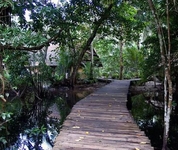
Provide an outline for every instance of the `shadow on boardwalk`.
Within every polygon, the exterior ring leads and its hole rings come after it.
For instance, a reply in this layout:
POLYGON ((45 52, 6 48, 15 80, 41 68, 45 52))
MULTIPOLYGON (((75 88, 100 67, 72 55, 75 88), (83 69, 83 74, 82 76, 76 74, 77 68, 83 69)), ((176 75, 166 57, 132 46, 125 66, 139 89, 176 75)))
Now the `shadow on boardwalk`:
POLYGON ((151 146, 149 139, 145 135, 143 131, 141 131, 134 121, 131 115, 126 106, 128 89, 130 84, 130 80, 114 80, 114 81, 86 97, 77 103, 73 108, 71 112, 64 123, 62 129, 60 133, 56 139, 55 144, 52 150, 151 150, 155 149, 151 146))

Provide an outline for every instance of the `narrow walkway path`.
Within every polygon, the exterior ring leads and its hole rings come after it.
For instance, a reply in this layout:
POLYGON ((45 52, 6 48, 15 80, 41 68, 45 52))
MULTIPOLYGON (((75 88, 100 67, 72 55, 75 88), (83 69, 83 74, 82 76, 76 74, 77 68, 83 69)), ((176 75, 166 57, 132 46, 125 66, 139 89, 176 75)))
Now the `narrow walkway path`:
POLYGON ((114 80, 114 81, 91 94, 77 103, 73 108, 71 112, 64 123, 61 131, 56 140, 53 150, 151 150, 155 149, 151 146, 149 139, 145 135, 143 131, 141 131, 134 121, 131 115, 126 106, 127 94, 130 82, 129 80, 114 80))

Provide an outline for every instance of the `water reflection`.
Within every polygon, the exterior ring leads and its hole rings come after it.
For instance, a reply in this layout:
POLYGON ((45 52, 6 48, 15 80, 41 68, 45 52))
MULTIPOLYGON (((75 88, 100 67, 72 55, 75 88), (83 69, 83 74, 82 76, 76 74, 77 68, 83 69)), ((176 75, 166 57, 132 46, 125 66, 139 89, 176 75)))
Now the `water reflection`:
MULTIPOLYGON (((14 100, 14 101, 18 107, 14 108, 15 104, 10 103, 5 106, 11 105, 13 107, 13 116, 11 121, 7 122, 5 126, 6 129, 0 130, 0 137, 4 137, 7 143, 6 144, 0 143, 0 149, 9 150, 48 150, 52 149, 53 145, 55 139, 58 134, 62 124, 66 117, 69 113, 74 104, 82 98, 90 93, 82 93, 82 96, 76 96, 79 94, 71 91, 63 92, 65 91, 54 91, 48 95, 51 96, 46 99, 40 100, 38 99, 33 102, 25 102, 21 100, 14 100)), ((10 107, 9 110, 12 110, 10 107)), ((7 112, 7 107, 6 110, 7 112)))
POLYGON ((55 136, 57 136, 60 124, 60 120, 53 118, 48 118, 48 110, 49 106, 53 103, 55 103, 55 101, 43 100, 32 105, 32 104, 27 108, 25 104, 22 109, 20 114, 18 116, 14 115, 12 121, 10 121, 7 125, 7 130, 8 134, 3 135, 6 137, 7 144, 5 145, 1 144, 1 149, 12 150, 16 149, 19 150, 23 149, 24 150, 36 150, 49 149, 53 144, 55 136))

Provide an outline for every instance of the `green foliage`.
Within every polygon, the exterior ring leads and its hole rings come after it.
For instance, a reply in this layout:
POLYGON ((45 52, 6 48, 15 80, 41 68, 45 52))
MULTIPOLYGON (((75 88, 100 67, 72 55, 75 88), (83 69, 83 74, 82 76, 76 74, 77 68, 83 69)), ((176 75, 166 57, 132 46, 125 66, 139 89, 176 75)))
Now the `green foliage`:
POLYGON ((150 104, 146 101, 143 95, 137 95, 133 97, 132 98, 132 108, 131 112, 140 129, 145 132, 146 135, 150 138, 151 142, 151 144, 155 147, 161 147, 162 142, 163 124, 164 123, 163 119, 163 115, 162 111, 156 109, 150 104))
MULTIPOLYGON (((4 138, 6 137, 0 137, 0 142, 1 142, 5 145, 7 142, 8 141, 4 138)), ((1 132, 1 127, 0 130, 1 132)))
POLYGON ((44 57, 45 54, 36 54, 36 56, 34 57, 27 52, 23 51, 12 51, 6 51, 6 57, 4 60, 6 67, 5 76, 13 88, 15 87, 20 88, 20 87, 24 88, 26 86, 31 87, 35 85, 35 86, 39 86, 38 83, 50 82, 52 79, 53 74, 52 73, 52 68, 48 66, 44 63, 45 58, 44 57), (39 64, 38 66, 34 66, 33 63, 31 63, 34 62, 38 62, 39 64), (33 61, 31 62, 28 61, 30 60, 33 61))
MULTIPOLYGON (((138 10, 129 3, 125 1, 105 0, 98 1, 94 0, 71 0, 70 3, 63 2, 63 6, 56 7, 48 1, 41 1, 37 0, 23 1, 24 0, 17 1, 12 1, 8 0, 0 2, 0 7, 12 6, 11 16, 17 16, 16 21, 12 21, 12 26, 0 26, 0 49, 3 55, 4 62, 7 69, 5 76, 11 85, 16 88, 27 86, 32 87, 35 81, 36 87, 42 82, 50 82, 52 78, 52 69, 44 63, 44 55, 39 55, 35 52, 34 54, 37 59, 35 59, 39 62, 39 66, 33 66, 29 69, 30 63, 29 64, 30 56, 27 51, 18 51, 18 49, 25 47, 28 51, 28 48, 35 47, 41 45, 48 46, 47 39, 53 38, 52 43, 59 44, 59 60, 55 77, 57 81, 64 79, 66 73, 70 74, 72 69, 77 61, 81 52, 86 43, 88 47, 91 45, 86 42, 93 36, 98 35, 98 40, 96 37, 94 46, 99 54, 103 67, 100 71, 101 76, 113 78, 117 78, 119 74, 119 40, 126 39, 129 41, 134 41, 134 38, 138 39, 139 33, 141 32, 143 25, 139 21, 135 19, 138 10), (25 15, 26 10, 29 10, 31 20, 26 20, 25 15), (103 13, 110 4, 114 4, 110 12, 103 13), (16 51, 7 51, 7 48, 16 49, 16 51), (63 31, 57 37, 56 34, 59 30, 63 31), (92 35, 95 28, 97 32, 92 35), (96 28, 98 24, 102 24, 97 28, 96 28), (98 22, 103 18, 102 22, 98 22)), ((134 77, 140 74, 138 70, 139 62, 137 58, 142 59, 139 53, 135 48, 125 49, 124 54, 125 76, 134 77), (132 61, 134 62, 134 68, 133 66, 132 61)), ((62 123, 70 111, 65 100, 57 99, 58 107, 61 113, 62 123), (65 110, 63 105, 67 106, 65 110)), ((31 137, 35 134, 43 134, 44 128, 38 128, 36 127, 27 131, 31 137)), ((85 75, 86 73, 89 78, 91 69, 93 69, 94 77, 97 69, 95 68, 91 68, 90 63, 86 63, 84 69, 85 75)), ((7 105, 5 110, 8 114, 10 107, 13 111, 15 106, 18 108, 20 114, 21 110, 21 101, 18 106, 14 100, 13 107, 7 105)), ((29 100, 29 96, 33 99, 35 95, 34 92, 28 92, 30 93, 25 100, 29 100)), ((24 104, 30 110, 32 106, 25 101, 24 104)), ((7 119, 8 115, 4 115, 3 118, 7 119)), ((12 111, 14 112, 18 114, 18 112, 12 111)), ((1 140, 3 141, 3 136, 1 140)))
POLYGON ((103 66, 100 70, 101 77, 102 76, 103 76, 107 78, 109 77, 110 79, 112 76, 116 76, 117 77, 119 73, 119 50, 116 46, 115 48, 116 41, 110 39, 106 40, 105 39, 97 41, 94 44, 94 46, 103 66))
MULTIPOLYGON (((45 64, 44 55, 39 55, 34 53, 40 66, 34 66, 29 69, 26 68, 30 66, 29 60, 30 58, 28 51, 18 51, 18 47, 20 49, 24 47, 29 48, 41 45, 48 46, 47 39, 53 38, 52 43, 59 44, 59 60, 56 73, 54 74, 55 80, 60 81, 64 79, 66 73, 70 74, 73 67, 74 68, 81 52, 86 44, 89 49, 90 43, 85 42, 96 36, 94 40, 94 47, 97 51, 103 66, 100 70, 100 75, 107 78, 118 78, 119 74, 119 68, 121 65, 119 59, 120 55, 119 44, 120 40, 124 41, 125 45, 123 50, 124 66, 124 78, 133 78, 142 76, 145 79, 154 74, 161 76, 162 71, 162 67, 160 67, 160 57, 158 39, 155 34, 155 25, 153 19, 150 15, 147 5, 144 1, 133 0, 133 1, 99 0, 71 0, 70 3, 62 1, 63 5, 59 7, 55 6, 48 1, 31 0, 26 1, 22 0, 4 0, 0 2, 0 8, 5 8, 10 6, 12 9, 11 16, 17 16, 16 21, 12 21, 12 26, 7 26, 0 25, 0 44, 1 56, 3 57, 6 68, 5 76, 11 85, 17 88, 25 86, 31 87, 34 81, 38 87, 39 82, 50 82, 52 79, 52 71, 50 67, 45 64), (151 36, 146 35, 142 40, 144 40, 142 48, 138 50, 133 43, 140 42, 140 36, 146 26, 151 30, 151 36), (104 13, 106 9, 110 4, 114 4, 111 10, 108 14, 104 13), (30 13, 30 20, 26 20, 25 15, 27 9, 30 13), (63 31, 56 38, 56 34, 59 30, 63 31), (9 51, 6 49, 16 49, 17 51, 9 51), (97 32, 92 35, 95 28, 97 32), (103 18, 102 22, 98 22, 102 18, 103 18), (102 24, 96 28, 99 23, 102 24)), ((177 3, 175 4, 171 0, 170 5, 171 44, 172 52, 170 56, 174 58, 171 61, 173 69, 171 73, 175 79, 177 75, 177 50, 178 36, 177 29, 178 19, 176 18, 177 14, 177 3)), ((165 1, 154 1, 160 19, 162 20, 163 34, 166 35, 167 31, 165 9, 165 1)), ((89 79, 91 74, 91 69, 94 69, 94 78, 96 68, 91 68, 90 63, 85 63, 84 71, 89 79)), ((8 109, 12 106, 7 106, 7 112, 2 112, 2 120, 8 119, 8 109)), ((36 133, 42 133, 43 129, 37 129, 35 128, 30 131, 32 135, 36 133)), ((66 105, 66 102, 58 98, 59 109, 62 109, 61 105, 66 105)), ((64 116, 70 110, 61 111, 61 116, 64 116)), ((30 95, 33 99, 34 93, 30 95)), ((140 103, 134 102, 137 106, 140 103)), ((169 40, 165 36, 165 41, 169 40)), ((17 106, 14 102, 14 107, 17 106)), ((3 141, 3 136, 0 140, 3 141)), ((146 107, 143 103, 139 102, 146 107)))
POLYGON ((67 116, 70 112, 71 110, 66 101, 67 100, 65 100, 60 97, 59 97, 57 98, 56 98, 55 102, 56 102, 58 109, 60 113, 61 118, 60 121, 61 126, 62 125, 67 116))
MULTIPOLYGON (((8 134, 7 128, 7 124, 12 118, 13 113, 11 112, 6 112, 8 111, 4 112, 1 112, 0 110, 0 131, 1 133, 5 133, 8 134)), ((4 134, 1 134, 0 137, 0 142, 3 142, 1 143, 6 144, 7 142, 6 138, 2 135, 4 134)))
POLYGON ((141 51, 139 50, 134 46, 129 46, 125 48, 123 56, 124 58, 124 77, 127 78, 133 78, 140 77, 141 75, 141 67, 143 63, 144 59, 141 51))
MULTIPOLYGON (((62 29, 63 31, 59 37, 53 43, 60 43, 60 51, 67 51, 65 55, 64 52, 59 52, 60 54, 59 67, 55 76, 56 80, 60 80, 64 78, 66 72, 70 72, 72 65, 74 65, 84 45, 90 36, 96 24, 101 17, 105 10, 110 4, 115 5, 111 11, 111 16, 105 19, 107 20, 103 22, 103 25, 97 31, 102 34, 101 36, 112 36, 117 39, 126 38, 127 36, 127 40, 132 39, 130 35, 131 33, 135 34, 135 32, 131 32, 132 28, 138 26, 138 22, 134 19, 137 13, 137 9, 126 2, 108 1, 81 1, 73 0, 69 3, 63 3, 63 6, 57 8, 48 1, 42 2, 41 3, 35 0, 31 1, 25 2, 22 1, 14 2, 14 8, 12 13, 20 16, 18 21, 20 24, 16 24, 17 27, 10 28, 10 27, 0 29, 5 35, 1 42, 4 45, 10 44, 15 47, 24 46, 29 47, 39 45, 45 42, 48 36, 53 36, 57 30, 62 29), (31 21, 26 21, 24 15, 26 10, 30 11, 30 17, 31 21), (120 33, 124 27, 124 36, 120 33), (8 37, 13 37, 9 39, 8 37)), ((101 58, 105 66, 106 66, 104 72, 102 70, 100 74, 107 74, 108 77, 112 77, 117 78, 119 73, 119 65, 118 60, 119 52, 118 48, 114 45, 119 44, 113 40, 107 47, 102 53, 106 53, 104 57, 101 58), (113 49, 108 52, 106 51, 109 49, 113 49), (111 66, 112 63, 114 67, 111 66)))
POLYGON ((30 73, 27 69, 26 67, 29 66, 29 61, 28 63, 29 57, 29 56, 27 52, 17 51, 6 51, 6 56, 4 60, 4 61, 6 65, 7 70, 6 75, 7 79, 11 84, 14 88, 14 86, 16 87, 26 85, 30 85, 31 77, 30 73), (15 58, 17 59, 14 59, 15 58))
POLYGON ((154 115, 155 115, 155 110, 152 106, 147 103, 146 102, 146 101, 143 95, 138 95, 133 97, 132 98, 132 110, 131 112, 134 117, 134 118, 137 122, 146 120, 150 120, 150 121, 152 120, 154 115))
POLYGON ((83 74, 85 82, 95 82, 96 81, 98 76, 99 76, 99 72, 97 71, 99 71, 98 67, 92 66, 91 67, 91 62, 86 62, 84 65, 82 74, 81 77, 83 74))
POLYGON ((3 120, 8 120, 12 117, 10 116, 14 113, 8 112, 4 112, 6 113, 1 113, 0 115, 3 120))
POLYGON ((83 69, 83 73, 85 76, 85 80, 89 80, 91 76, 91 63, 90 62, 86 62, 84 65, 83 69))
POLYGON ((0 138, 0 142, 3 142, 1 143, 6 144, 6 142, 7 142, 5 137, 3 137, 9 134, 8 127, 11 122, 12 120, 13 122, 13 119, 18 117, 21 112, 22 105, 21 104, 19 100, 15 100, 12 102, 7 102, 5 103, 0 101, 0 131, 1 133, 0 138))
POLYGON ((135 18, 134 18, 137 13, 137 9, 136 8, 132 6, 127 3, 122 3, 120 8, 121 10, 120 11, 120 15, 125 19, 133 23, 136 21, 135 18))
POLYGON ((41 135, 45 134, 46 130, 46 129, 43 124, 41 127, 34 127, 30 129, 25 130, 24 133, 27 134, 28 137, 37 136, 41 134, 41 135))
POLYGON ((25 30, 18 27, 7 27, 5 28, 4 26, 0 25, 0 31, 2 34, 0 36, 0 44, 6 46, 4 45, 9 45, 15 48, 19 47, 23 47, 36 46, 36 44, 40 45, 48 40, 46 40, 46 37, 39 32, 34 32, 30 30, 25 30))
POLYGON ((7 8, 5 7, 13 6, 13 1, 11 0, 4 0, 0 1, 0 8, 7 8))
MULTIPOLYGON (((119 45, 119 42, 116 41, 111 39, 104 39, 96 42, 95 45, 94 45, 100 58, 102 62, 103 66, 100 70, 101 75, 105 77, 119 78, 119 70, 120 62, 119 58, 120 56, 119 47, 115 44, 119 45)), ((132 45, 125 45, 123 49, 123 58, 124 72, 123 77, 126 78, 133 78, 140 77, 141 75, 141 66, 143 63, 144 59, 141 51, 136 48, 136 46, 132 45)))
POLYGON ((53 69, 49 66, 48 66, 44 63, 41 62, 37 68, 38 68, 39 74, 39 78, 41 79, 38 79, 42 82, 48 82, 52 80, 53 76, 53 69))
POLYGON ((61 81, 61 80, 65 79, 65 76, 67 72, 69 76, 71 69, 71 68, 74 62, 73 63, 74 59, 72 56, 72 54, 66 46, 63 47, 61 47, 58 53, 59 57, 58 60, 58 64, 55 74, 55 78, 57 81, 61 81))
POLYGON ((156 75, 162 78, 163 74, 162 73, 162 67, 160 67, 161 61, 160 53, 159 49, 159 45, 157 37, 156 38, 153 34, 152 36, 148 37, 147 38, 143 43, 142 54, 143 52, 144 58, 144 63, 141 65, 142 69, 142 79, 145 80, 151 76, 156 75))

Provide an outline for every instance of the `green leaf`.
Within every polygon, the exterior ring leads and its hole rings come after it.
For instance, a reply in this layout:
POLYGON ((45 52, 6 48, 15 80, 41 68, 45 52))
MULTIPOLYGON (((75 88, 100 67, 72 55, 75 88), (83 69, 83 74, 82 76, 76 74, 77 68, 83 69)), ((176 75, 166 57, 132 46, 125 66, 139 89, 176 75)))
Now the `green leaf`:
POLYGON ((6 141, 5 137, 0 137, 0 142, 3 142, 1 143, 6 144, 7 143, 7 139, 6 141))

